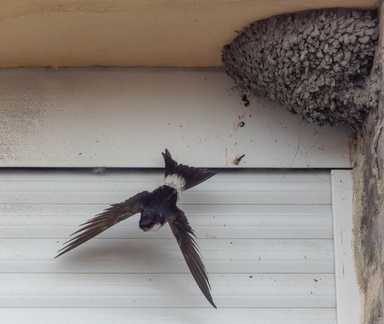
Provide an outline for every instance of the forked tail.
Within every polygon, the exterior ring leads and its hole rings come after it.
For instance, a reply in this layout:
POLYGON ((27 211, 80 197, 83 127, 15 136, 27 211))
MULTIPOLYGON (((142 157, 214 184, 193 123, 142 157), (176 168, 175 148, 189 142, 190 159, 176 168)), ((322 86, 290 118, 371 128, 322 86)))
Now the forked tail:
POLYGON ((165 179, 172 179, 172 181, 177 179, 178 181, 182 180, 182 185, 181 190, 186 190, 195 186, 203 182, 216 174, 218 172, 201 168, 190 167, 186 165, 180 164, 173 160, 171 155, 167 149, 165 149, 165 153, 162 153, 165 163, 165 179))

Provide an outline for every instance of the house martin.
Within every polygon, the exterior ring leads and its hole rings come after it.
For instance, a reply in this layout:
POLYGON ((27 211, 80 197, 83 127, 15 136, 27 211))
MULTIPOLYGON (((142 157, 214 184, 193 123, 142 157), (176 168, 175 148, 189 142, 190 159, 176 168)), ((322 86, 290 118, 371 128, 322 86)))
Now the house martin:
POLYGON ((144 191, 137 194, 121 203, 114 204, 99 214, 85 222, 80 229, 72 234, 73 238, 66 242, 64 247, 58 251, 56 258, 66 253, 118 223, 138 213, 142 213, 139 222, 139 226, 143 231, 148 232, 159 230, 166 223, 168 223, 179 246, 186 262, 198 286, 211 305, 216 308, 210 292, 210 286, 207 273, 199 252, 195 234, 189 223, 185 213, 177 207, 177 202, 182 192, 203 182, 216 174, 216 171, 192 167, 178 163, 172 159, 171 155, 167 149, 162 153, 165 163, 164 183, 152 192, 144 191))

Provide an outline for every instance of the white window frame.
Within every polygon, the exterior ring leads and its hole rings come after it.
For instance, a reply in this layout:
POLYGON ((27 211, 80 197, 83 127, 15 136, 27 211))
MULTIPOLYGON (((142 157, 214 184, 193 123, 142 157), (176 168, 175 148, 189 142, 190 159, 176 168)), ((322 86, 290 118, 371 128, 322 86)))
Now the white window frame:
POLYGON ((332 188, 332 198, 334 237, 335 263, 336 293, 338 324, 360 324, 362 319, 363 297, 358 285, 356 270, 354 259, 353 238, 353 190, 352 179, 350 170, 332 170, 331 174, 332 188))
MULTIPOLYGON (((320 127, 303 122, 299 117, 288 114, 285 109, 265 100, 252 97, 248 108, 241 100, 242 94, 222 70, 211 70, 107 69, 92 68, 55 70, 39 69, 16 69, 4 70, 0 75, 0 82, 7 85, 0 92, 4 104, 9 106, 4 111, 6 122, 1 130, 3 143, 0 162, 0 167, 162 167, 163 162, 160 154, 167 146, 177 160, 182 160, 196 166, 246 168, 350 168, 347 130, 343 128, 320 127), (177 119, 159 121, 159 110, 177 119), (198 115, 201 129, 196 128, 189 120, 198 115), (232 163, 235 156, 246 154, 238 165, 232 163), (135 116, 136 122, 128 125, 129 116, 135 116), (19 111, 15 114, 16 109, 26 109, 28 116, 19 111), (114 139, 108 138, 112 131, 114 139), (239 124, 244 121, 245 128, 239 124), (155 133, 144 132, 148 129, 155 133)), ((357 284, 352 243, 353 236, 352 207, 353 197, 351 176, 349 170, 332 170, 332 181, 338 324, 356 324, 361 322, 362 298, 357 284)))

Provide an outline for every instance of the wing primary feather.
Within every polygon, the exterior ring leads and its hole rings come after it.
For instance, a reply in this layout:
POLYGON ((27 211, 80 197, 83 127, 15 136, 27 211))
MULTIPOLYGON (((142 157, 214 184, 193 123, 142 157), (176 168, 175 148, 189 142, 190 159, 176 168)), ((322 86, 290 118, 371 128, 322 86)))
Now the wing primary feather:
POLYGON ((58 251, 59 254, 54 258, 56 258, 66 253, 94 237, 121 221, 141 211, 142 202, 149 193, 145 191, 140 193, 139 193, 123 202, 122 203, 114 204, 99 214, 79 226, 83 226, 72 234, 71 233, 72 238, 64 243, 64 247, 58 251))
POLYGON ((206 298, 214 308, 217 308, 212 298, 210 291, 211 288, 206 270, 201 258, 197 243, 194 238, 196 237, 193 230, 190 225, 187 218, 182 210, 179 209, 167 219, 173 233, 178 243, 184 258, 198 286, 206 298))

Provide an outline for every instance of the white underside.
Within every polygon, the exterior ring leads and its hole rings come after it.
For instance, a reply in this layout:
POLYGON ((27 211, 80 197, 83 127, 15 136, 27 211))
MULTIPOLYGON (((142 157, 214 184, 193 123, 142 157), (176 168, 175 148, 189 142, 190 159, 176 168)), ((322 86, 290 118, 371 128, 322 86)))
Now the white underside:
POLYGON ((180 196, 185 187, 186 181, 183 177, 177 174, 171 174, 173 175, 169 175, 164 178, 164 185, 166 185, 172 187, 176 189, 178 193, 178 197, 180 196))

